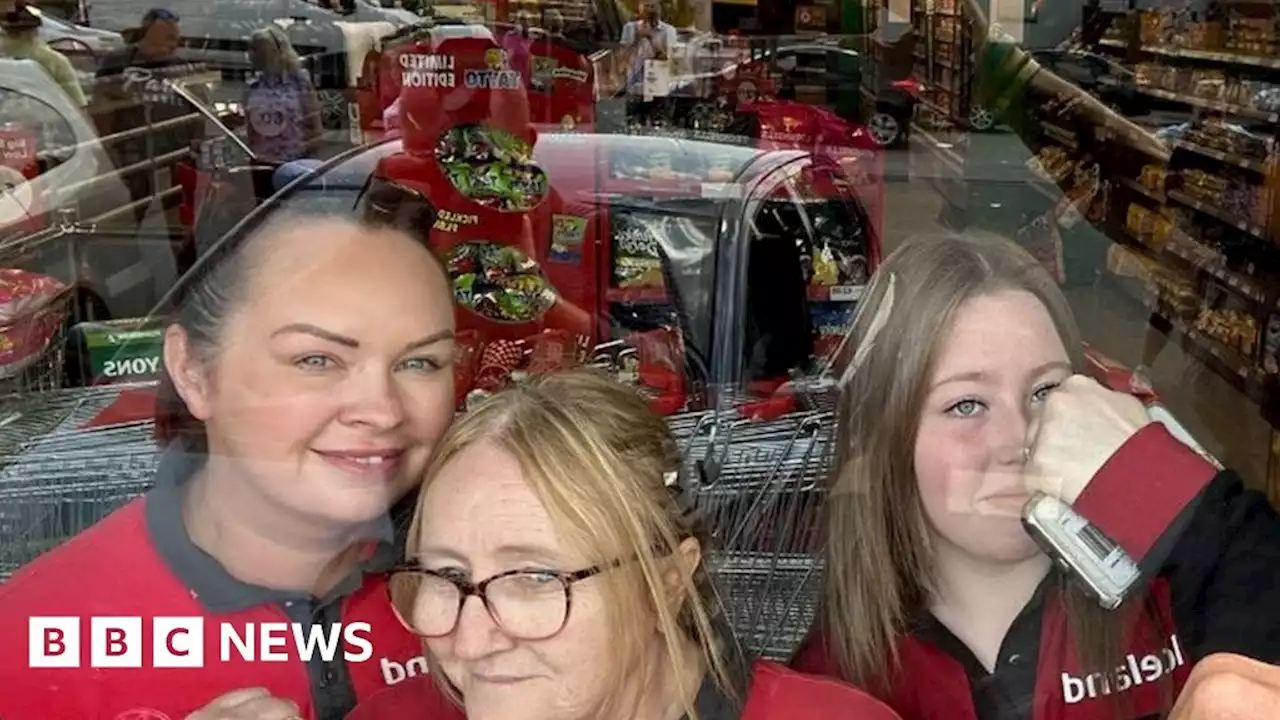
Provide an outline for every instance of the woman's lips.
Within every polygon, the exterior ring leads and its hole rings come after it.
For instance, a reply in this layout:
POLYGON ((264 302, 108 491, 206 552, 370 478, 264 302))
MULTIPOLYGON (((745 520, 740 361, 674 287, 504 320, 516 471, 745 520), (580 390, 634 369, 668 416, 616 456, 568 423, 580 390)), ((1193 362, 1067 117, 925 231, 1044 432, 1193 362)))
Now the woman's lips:
POLYGON ((987 496, 974 501, 974 509, 980 514, 989 514, 1004 517, 1019 517, 1029 497, 1026 493, 1005 493, 987 496))
POLYGON ((392 475, 399 466, 404 454, 404 449, 336 451, 312 450, 328 463, 354 476, 371 479, 384 479, 392 475))
POLYGON ((481 674, 472 674, 473 679, 483 684, 496 685, 512 685, 529 680, 531 678, 527 676, 499 675, 481 674))

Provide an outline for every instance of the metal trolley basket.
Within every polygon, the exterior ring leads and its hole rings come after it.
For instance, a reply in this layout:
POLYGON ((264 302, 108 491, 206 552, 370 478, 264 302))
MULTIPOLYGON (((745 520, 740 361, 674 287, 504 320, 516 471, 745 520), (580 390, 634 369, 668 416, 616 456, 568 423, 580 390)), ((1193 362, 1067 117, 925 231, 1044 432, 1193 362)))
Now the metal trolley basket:
POLYGON ((83 427, 117 399, 122 391, 140 386, 118 385, 107 387, 73 389, 0 398, 0 539, 0 580, 6 579, 18 568, 84 530, 150 488, 158 459, 151 421, 87 428, 83 427))
POLYGON ((708 561, 732 629, 747 651, 768 659, 787 660, 797 650, 814 621, 821 568, 818 531, 819 515, 826 493, 825 478, 832 458, 834 417, 828 410, 809 410, 766 421, 751 420, 735 413, 716 415, 712 413, 672 417, 671 428, 684 449, 686 478, 694 496, 694 509, 702 514, 712 530, 715 548, 708 561))

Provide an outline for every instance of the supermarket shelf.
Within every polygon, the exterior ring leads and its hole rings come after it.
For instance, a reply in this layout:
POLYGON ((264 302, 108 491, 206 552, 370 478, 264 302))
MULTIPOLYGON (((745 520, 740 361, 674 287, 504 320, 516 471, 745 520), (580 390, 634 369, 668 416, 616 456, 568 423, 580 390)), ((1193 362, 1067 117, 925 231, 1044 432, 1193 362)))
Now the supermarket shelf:
POLYGON ((1242 156, 1223 152, 1187 141, 1176 141, 1175 146, 1228 164, 1262 173, 1266 171, 1266 162, 1255 160, 1242 156))
MULTIPOLYGON (((612 287, 605 290, 605 300, 610 303, 640 305, 649 304, 664 304, 670 301, 665 289, 661 287, 636 287, 626 288, 612 287)), ((843 285, 825 286, 813 285, 808 288, 808 300, 816 302, 855 302, 861 299, 866 290, 866 285, 843 285)))
POLYGON ((1109 272, 1103 272, 1102 276, 1110 286, 1118 290, 1120 294, 1139 305, 1147 311, 1160 316, 1173 327, 1170 337, 1186 352, 1195 357, 1245 395, 1256 402, 1263 403, 1264 393, 1261 384, 1262 374, 1245 361, 1236 353, 1221 346, 1219 342, 1188 326, 1184 320, 1174 316, 1160 303, 1135 294, 1126 281, 1109 272))
POLYGON ((1280 58, 1247 55, 1236 53, 1200 50, 1172 47, 1150 46, 1142 46, 1141 50, 1148 53, 1172 57, 1188 59, 1196 59, 1269 68, 1280 69, 1280 58))
POLYGON ((1126 177, 1121 177, 1118 181, 1125 186, 1143 195, 1160 204, 1164 204, 1167 200, 1164 194, 1151 189, 1137 181, 1126 177))
POLYGON ((815 285, 808 288, 808 300, 819 302, 855 302, 861 299, 866 290, 866 285, 851 285, 819 286, 815 285))
POLYGON ((1076 149, 1079 145, 1076 133, 1072 132, 1052 123, 1042 121, 1040 125, 1045 135, 1056 142, 1070 147, 1076 149))
POLYGON ((1192 208, 1219 221, 1243 231, 1263 240, 1267 239, 1265 228, 1233 217, 1227 213, 1211 205, 1201 202, 1190 196, 1177 190, 1168 190, 1166 194, 1168 198, 1181 204, 1192 208))
MULTIPOLYGON (((1267 68, 1275 68, 1280 69, 1280 58, 1251 55, 1231 52, 1202 50, 1169 46, 1147 45, 1139 48, 1143 52, 1151 54, 1184 59, 1203 60, 1267 68)), ((1099 45, 1112 48, 1125 49, 1127 46, 1126 41, 1108 38, 1099 41, 1099 45)))
POLYGON ((668 302, 668 297, 665 288, 659 287, 634 287, 628 288, 610 287, 605 290, 605 298, 608 302, 624 304, 662 304, 668 302))
POLYGON ((1280 122, 1280 114, 1267 112, 1238 105, 1234 105, 1196 96, 1182 94, 1148 86, 1139 85, 1135 88, 1140 92, 1156 97, 1242 117, 1250 118, 1272 123, 1280 122))
POLYGON ((1208 263, 1192 254, 1189 244, 1194 241, 1179 233, 1179 237, 1165 245, 1165 252, 1179 258, 1198 270, 1226 285, 1256 303, 1265 304, 1267 296, 1265 289, 1252 279, 1230 270, 1225 267, 1223 258, 1219 255, 1216 261, 1208 263))

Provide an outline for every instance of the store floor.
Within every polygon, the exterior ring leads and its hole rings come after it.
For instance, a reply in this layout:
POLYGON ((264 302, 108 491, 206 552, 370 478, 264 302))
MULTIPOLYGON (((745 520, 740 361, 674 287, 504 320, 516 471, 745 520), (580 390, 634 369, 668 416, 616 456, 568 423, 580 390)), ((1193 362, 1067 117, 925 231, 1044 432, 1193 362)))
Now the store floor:
MULTIPOLYGON (((1249 484, 1260 489, 1264 487, 1271 428, 1261 417, 1258 406, 1170 339, 1157 355, 1151 370, 1153 382, 1170 410, 1209 451, 1243 475, 1249 484)), ((1148 326, 1148 314, 1118 289, 1102 282, 1095 286, 1074 289, 1067 292, 1085 340, 1105 354, 1131 367, 1140 365, 1148 326)), ((884 251, 889 252, 908 236, 946 230, 936 221, 943 203, 930 184, 905 172, 892 174, 886 188, 884 251)), ((908 165, 895 157, 890 164, 901 168, 908 165)), ((903 155, 912 151, 903 150, 893 153, 903 155)))

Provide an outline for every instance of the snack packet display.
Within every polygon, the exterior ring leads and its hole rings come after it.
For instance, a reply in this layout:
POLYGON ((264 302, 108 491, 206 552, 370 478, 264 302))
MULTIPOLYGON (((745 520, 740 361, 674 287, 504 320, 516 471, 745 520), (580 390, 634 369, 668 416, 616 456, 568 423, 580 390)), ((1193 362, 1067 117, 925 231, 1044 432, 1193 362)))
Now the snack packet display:
POLYGON ((533 163, 533 149, 529 144, 507 131, 478 124, 454 127, 441 134, 436 149, 436 157, 444 174, 459 193, 477 203, 502 212, 526 212, 541 204, 549 192, 547 175, 533 163))
POLYGON ((517 248, 488 242, 472 242, 456 245, 446 257, 446 266, 453 288, 455 300, 460 305, 488 319, 500 322, 521 323, 537 320, 555 304, 557 296, 538 264, 517 248))
POLYGON ((510 379, 511 373, 522 365, 524 353, 520 343, 508 340, 497 340, 487 344, 481 354, 479 366, 475 379, 474 388, 488 393, 494 393, 502 389, 510 379))
POLYGON ((636 288, 641 287, 660 288, 664 285, 660 250, 655 230, 647 223, 630 216, 617 216, 613 235, 615 247, 614 258, 614 286, 621 288, 636 288))
POLYGON ((548 329, 531 338, 526 339, 525 343, 532 346, 528 368, 528 373, 545 374, 568 370, 581 364, 585 356, 586 339, 564 330, 554 330, 548 329))
POLYGON ((0 377, 9 377, 22 370, 49 346, 65 319, 66 309, 59 301, 64 295, 66 285, 52 277, 18 269, 0 269, 0 377))
POLYGON ((650 404, 654 411, 663 414, 671 414, 683 408, 687 400, 685 383, 683 350, 678 331, 670 327, 630 334, 626 339, 626 343, 635 349, 638 362, 635 372, 638 384, 651 395, 650 404))

